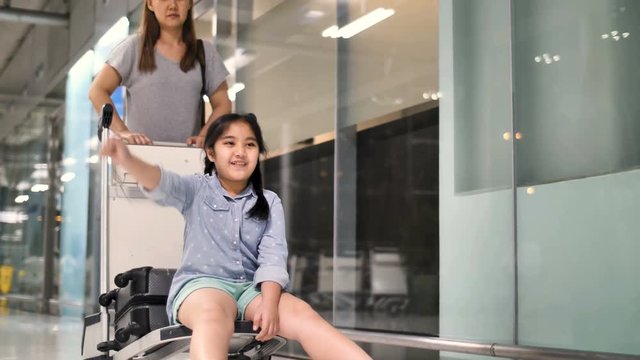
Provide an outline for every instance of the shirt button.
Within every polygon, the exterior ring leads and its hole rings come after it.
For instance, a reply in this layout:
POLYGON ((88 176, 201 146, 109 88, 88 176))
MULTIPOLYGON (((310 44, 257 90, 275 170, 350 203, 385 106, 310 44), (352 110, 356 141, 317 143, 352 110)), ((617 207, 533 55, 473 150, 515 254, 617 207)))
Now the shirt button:
POLYGON ((236 261, 236 264, 240 264, 240 261, 236 261))
POLYGON ((234 246, 236 243, 237 245, 237 241, 233 241, 234 246))
POLYGON ((235 222, 239 221, 237 220, 239 219, 234 219, 235 222))
POLYGON ((240 276, 240 279, 243 280, 244 278, 244 276, 240 276))

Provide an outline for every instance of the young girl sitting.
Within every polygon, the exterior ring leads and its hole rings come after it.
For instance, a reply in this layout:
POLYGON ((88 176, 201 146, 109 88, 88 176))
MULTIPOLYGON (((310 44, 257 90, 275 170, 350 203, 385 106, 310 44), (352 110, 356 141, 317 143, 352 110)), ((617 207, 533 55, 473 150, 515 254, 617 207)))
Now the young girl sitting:
POLYGON ((279 197, 273 192, 263 189, 258 157, 266 151, 260 128, 254 115, 227 114, 217 119, 208 129, 204 142, 205 155, 205 175, 180 176, 145 162, 131 155, 124 143, 116 139, 110 139, 102 149, 102 156, 111 156, 113 162, 130 172, 151 198, 160 204, 176 207, 185 217, 185 243, 182 263, 173 280, 167 306, 170 323, 181 323, 192 330, 191 359, 226 359, 235 319, 252 319, 254 329, 260 329, 256 339, 264 342, 278 335, 299 342, 312 359, 371 359, 364 351, 322 318, 308 304, 283 290, 287 288, 289 280, 286 266, 287 252, 283 206, 279 197))

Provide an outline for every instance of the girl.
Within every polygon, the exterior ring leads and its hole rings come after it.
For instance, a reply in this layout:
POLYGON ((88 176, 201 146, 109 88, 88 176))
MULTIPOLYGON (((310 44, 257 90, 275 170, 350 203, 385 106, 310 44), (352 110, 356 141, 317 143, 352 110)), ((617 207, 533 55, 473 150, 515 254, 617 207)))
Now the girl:
POLYGON ((260 329, 257 339, 264 342, 277 335, 297 341, 313 359, 371 359, 364 351, 334 328, 321 317, 305 302, 282 290, 288 287, 289 277, 286 269, 287 249, 282 202, 275 193, 263 189, 258 157, 266 151, 260 128, 254 115, 227 114, 217 119, 208 129, 204 143, 205 154, 205 175, 179 176, 133 157, 121 141, 110 139, 103 148, 102 153, 133 174, 149 197, 161 204, 174 206, 181 211, 185 219, 185 243, 182 263, 173 280, 167 307, 171 323, 181 323, 192 329, 191 359, 226 359, 235 319, 252 319, 254 329, 260 329))
POLYGON ((150 144, 152 139, 156 141, 183 142, 200 147, 208 126, 212 120, 231 111, 231 104, 227 95, 226 77, 228 72, 214 46, 208 42, 203 42, 206 73, 203 86, 192 14, 193 0, 145 0, 139 34, 130 35, 114 49, 106 63, 93 82, 88 95, 97 111, 106 103, 112 103, 110 96, 120 84, 127 87, 127 126, 115 112, 111 127, 121 138, 132 144, 150 144), (200 113, 201 91, 203 87, 209 97, 214 112, 201 130, 200 113))

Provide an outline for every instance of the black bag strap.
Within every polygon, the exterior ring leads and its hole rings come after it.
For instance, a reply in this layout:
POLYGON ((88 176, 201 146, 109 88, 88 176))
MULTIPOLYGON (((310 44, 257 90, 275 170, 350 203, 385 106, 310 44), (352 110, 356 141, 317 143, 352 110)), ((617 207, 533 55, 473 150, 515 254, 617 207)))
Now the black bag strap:
POLYGON ((200 95, 200 113, 201 111, 200 118, 201 116, 200 122, 200 126, 203 127, 206 121, 205 116, 205 110, 204 101, 202 98, 203 95, 207 95, 205 87, 206 87, 206 79, 205 75, 206 71, 206 62, 203 43, 202 39, 197 39, 197 59, 200 65, 201 76, 202 84, 200 95))

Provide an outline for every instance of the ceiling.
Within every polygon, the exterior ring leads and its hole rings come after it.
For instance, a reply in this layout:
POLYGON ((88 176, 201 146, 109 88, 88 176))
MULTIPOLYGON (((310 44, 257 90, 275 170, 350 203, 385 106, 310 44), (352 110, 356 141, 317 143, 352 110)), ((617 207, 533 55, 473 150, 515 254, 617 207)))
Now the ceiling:
POLYGON ((64 90, 64 82, 57 84, 45 84, 55 89, 45 96, 34 89, 46 81, 44 74, 46 61, 36 63, 37 59, 45 56, 49 46, 56 46, 49 44, 45 47, 39 45, 36 39, 38 33, 46 32, 56 26, 32 23, 35 21, 23 18, 19 19, 13 14, 22 14, 22 10, 32 11, 41 14, 49 13, 57 15, 63 15, 68 13, 68 1, 62 0, 2 0, 0 4, 0 134, 5 134, 0 141, 10 145, 19 145, 41 136, 44 130, 41 126, 37 125, 42 122, 43 114, 50 114, 63 104, 64 90), (34 60, 25 62, 25 58, 34 60))

